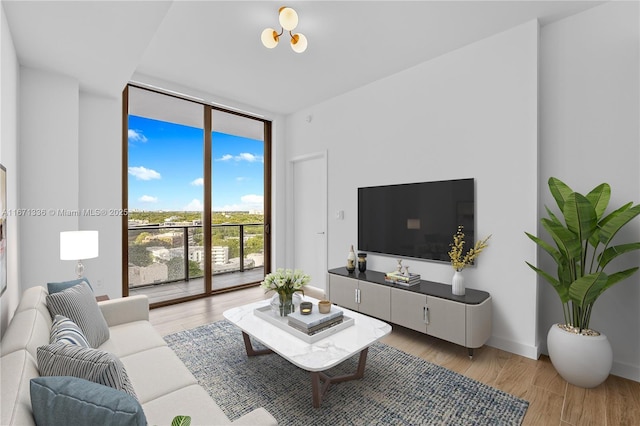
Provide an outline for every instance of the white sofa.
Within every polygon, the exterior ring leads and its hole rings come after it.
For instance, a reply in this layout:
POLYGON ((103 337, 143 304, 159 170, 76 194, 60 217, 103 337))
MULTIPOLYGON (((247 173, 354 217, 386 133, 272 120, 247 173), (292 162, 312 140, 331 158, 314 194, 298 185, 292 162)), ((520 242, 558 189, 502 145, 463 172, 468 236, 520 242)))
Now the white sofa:
MULTIPOLYGON (((143 295, 98 302, 109 328, 110 338, 98 348, 115 354, 122 362, 132 383, 149 425, 169 425, 175 415, 191 415, 193 425, 277 425, 276 421, 264 408, 259 408, 231 422, 148 321, 149 317, 148 299, 143 295)), ((0 425, 35 425, 30 403, 30 379, 39 376, 36 354, 38 346, 48 345, 52 320, 46 305, 47 290, 43 287, 33 287, 26 290, 0 344, 1 392, 0 425)))

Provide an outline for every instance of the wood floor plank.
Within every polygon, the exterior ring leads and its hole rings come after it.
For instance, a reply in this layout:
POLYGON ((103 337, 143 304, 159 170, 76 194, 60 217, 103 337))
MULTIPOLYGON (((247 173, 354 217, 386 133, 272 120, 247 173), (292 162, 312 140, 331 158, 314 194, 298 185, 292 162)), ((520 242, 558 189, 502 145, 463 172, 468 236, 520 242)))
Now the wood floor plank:
POLYGON ((623 378, 611 375, 604 384, 606 389, 607 425, 635 426, 640 425, 640 383, 623 378))
POLYGON ((548 391, 561 395, 565 395, 567 382, 558 374, 548 356, 542 355, 536 365, 536 371, 532 382, 534 386, 540 387, 548 391))
POLYGON ((559 423, 562 412, 564 396, 547 390, 537 386, 530 386, 522 397, 529 402, 529 406, 523 422, 523 426, 555 425, 559 423))
POLYGON ((573 425, 587 426, 591 425, 596 426, 606 425, 606 389, 604 383, 595 388, 587 389, 568 384, 563 407, 562 420, 573 425))
POLYGON ((498 376, 511 356, 513 354, 491 347, 484 347, 475 351, 473 359, 470 366, 464 373, 465 375, 488 385, 493 386, 498 376))
POLYGON ((518 397, 524 398, 528 389, 532 386, 533 378, 535 374, 537 361, 519 356, 512 356, 505 364, 495 381, 494 386, 506 392, 518 397))

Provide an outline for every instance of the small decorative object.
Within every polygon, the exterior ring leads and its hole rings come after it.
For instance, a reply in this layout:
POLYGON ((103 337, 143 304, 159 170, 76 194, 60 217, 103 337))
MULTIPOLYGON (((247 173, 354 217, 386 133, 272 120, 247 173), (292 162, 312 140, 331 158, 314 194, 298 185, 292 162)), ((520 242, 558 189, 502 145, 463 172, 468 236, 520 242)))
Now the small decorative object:
POLYGON ((402 259, 397 259, 397 268, 396 268, 398 273, 401 273, 402 271, 402 259))
POLYGON ((358 268, 360 272, 365 272, 366 270, 366 260, 367 254, 365 253, 358 253, 358 268))
POLYGON ((331 308, 331 302, 327 300, 320 300, 318 304, 318 309, 320 313, 325 314, 330 312, 331 308))
POLYGON ((487 242, 491 236, 491 235, 482 240, 477 241, 474 247, 468 250, 466 254, 463 255, 465 241, 464 240, 463 226, 460 225, 453 237, 453 243, 450 245, 451 249, 448 254, 451 260, 452 267, 455 271, 452 280, 452 294, 461 296, 465 294, 464 278, 461 273, 464 268, 472 264, 482 251, 488 246, 487 242))
MULTIPOLYGON (((276 292, 279 298, 278 307, 278 312, 280 316, 285 316, 295 311, 294 294, 298 292, 304 294, 303 287, 310 282, 311 277, 299 270, 295 270, 279 268, 275 272, 268 274, 260 285, 267 292, 272 290, 276 292)), ((272 307, 275 298, 272 298, 272 307)))
POLYGON ((407 277, 410 277, 409 268, 409 266, 405 266, 404 269, 405 269, 403 275, 407 277))
POLYGON ((352 244, 347 258, 347 263, 346 267, 348 272, 351 273, 355 271, 355 268, 356 258, 353 246, 352 244))
MULTIPOLYGON (((553 176, 548 179, 548 186, 560 212, 555 214, 547 207, 548 217, 541 219, 542 226, 551 237, 552 243, 530 234, 525 233, 537 246, 550 255, 555 264, 547 272, 527 262, 532 269, 556 290, 563 308, 564 324, 552 324, 547 336, 547 343, 550 360, 557 371, 568 383, 585 388, 596 387, 606 380, 612 368, 613 356, 611 345, 605 335, 589 328, 593 307, 599 296, 613 285, 632 276, 639 269, 637 265, 621 270, 604 272, 607 267, 617 268, 624 263, 611 262, 620 255, 640 249, 640 241, 617 244, 612 240, 621 229, 640 214, 640 205, 632 202, 608 209, 611 193, 610 184, 602 183, 589 192, 586 196, 574 191, 563 182, 553 176)), ((633 231, 627 230, 627 235, 631 238, 633 231)))
POLYGON ((300 313, 303 315, 308 315, 312 313, 312 306, 313 306, 311 302, 306 302, 306 301, 300 303, 300 313))

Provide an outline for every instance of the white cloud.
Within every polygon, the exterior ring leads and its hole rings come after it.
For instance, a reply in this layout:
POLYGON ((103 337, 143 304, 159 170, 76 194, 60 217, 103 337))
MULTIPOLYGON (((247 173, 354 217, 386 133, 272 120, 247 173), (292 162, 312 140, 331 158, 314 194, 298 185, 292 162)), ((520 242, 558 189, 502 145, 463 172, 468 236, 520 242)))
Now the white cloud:
POLYGON ((218 161, 230 161, 232 160, 238 162, 242 161, 251 162, 264 162, 263 156, 251 154, 252 153, 240 153, 239 155, 235 156, 230 154, 226 154, 215 160, 218 161))
POLYGON ((192 181, 190 184, 194 186, 203 186, 204 184, 204 180, 201 176, 201 178, 198 178, 192 181))
POLYGON ((256 204, 263 205, 264 196, 260 195, 250 194, 241 197, 242 204, 256 204))
POLYGON ((139 203, 140 202, 149 203, 156 203, 158 202, 158 198, 153 196, 148 195, 144 195, 138 198, 139 203))
POLYGON ((235 180, 238 182, 242 182, 248 180, 248 178, 246 177, 240 176, 235 178, 235 180))
POLYGON ((144 180, 161 179, 161 175, 154 170, 146 168, 142 166, 137 167, 129 167, 128 170, 129 174, 135 176, 139 180, 144 180))
POLYGON ((214 206, 213 211, 263 211, 264 207, 264 198, 262 195, 248 194, 240 197, 240 203, 223 205, 224 206, 214 206))
POLYGON ((183 208, 184 211, 201 211, 203 210, 203 206, 200 200, 194 198, 191 202, 184 207, 183 208))
POLYGON ((141 132, 137 130, 132 129, 128 129, 128 139, 129 141, 138 142, 147 142, 148 139, 141 132))
POLYGON ((248 153, 241 153, 237 158, 236 156, 237 161, 260 162, 264 161, 262 156, 258 156, 248 153))

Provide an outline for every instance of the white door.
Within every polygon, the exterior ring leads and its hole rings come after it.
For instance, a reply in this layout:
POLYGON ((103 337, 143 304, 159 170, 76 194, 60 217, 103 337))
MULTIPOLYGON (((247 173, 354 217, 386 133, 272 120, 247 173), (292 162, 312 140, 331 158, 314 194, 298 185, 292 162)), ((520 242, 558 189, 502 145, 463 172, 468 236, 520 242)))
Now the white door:
POLYGON ((293 207, 292 212, 293 238, 292 257, 294 269, 301 269, 312 277, 310 285, 325 290, 327 277, 327 251, 326 247, 327 199, 326 153, 320 153, 292 159, 291 182, 293 207))

